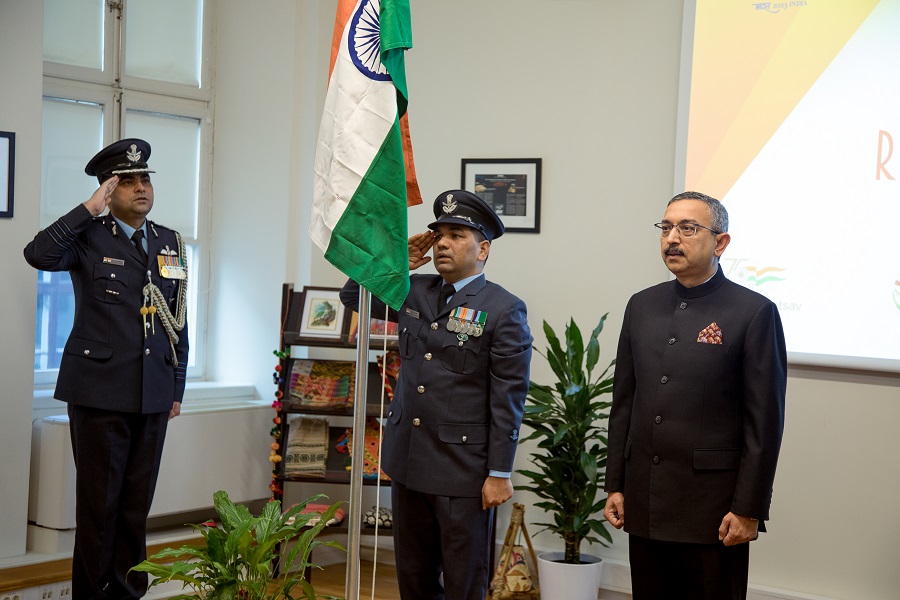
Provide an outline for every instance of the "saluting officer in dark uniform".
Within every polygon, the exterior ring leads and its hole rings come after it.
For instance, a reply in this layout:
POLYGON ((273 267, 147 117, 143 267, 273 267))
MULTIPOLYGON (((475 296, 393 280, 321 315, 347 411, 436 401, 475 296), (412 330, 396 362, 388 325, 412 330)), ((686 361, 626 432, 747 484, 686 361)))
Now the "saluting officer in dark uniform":
MULTIPOLYGON (((510 479, 528 385, 532 343, 525 305, 519 298, 486 279, 482 273, 493 241, 505 232, 500 218, 477 196, 464 190, 444 191, 434 202, 435 221, 429 225, 430 231, 409 238, 410 270, 417 269, 432 260, 425 254, 432 248, 437 275, 415 274, 410 276, 410 292, 399 312, 391 310, 389 318, 398 322, 401 362, 398 383, 385 426, 381 466, 392 479, 393 528, 399 588, 403 600, 484 600, 488 582, 493 508, 510 499, 513 490, 510 479)), ((358 306, 358 286, 350 280, 341 292, 341 300, 350 308, 358 306)), ((384 314, 384 304, 373 299, 373 315, 384 314)))
POLYGON ((154 493, 168 420, 178 415, 184 392, 188 352, 186 313, 187 270, 184 245, 178 233, 146 219, 154 203, 154 194, 147 163, 151 150, 148 143, 139 139, 125 139, 109 145, 92 158, 84 170, 102 184, 89 199, 37 234, 23 251, 30 266, 47 271, 70 271, 76 303, 73 326, 60 366, 54 398, 67 402, 76 468, 76 535, 72 572, 72 598, 139 598, 147 592, 147 574, 126 572, 146 557, 146 522, 154 493))

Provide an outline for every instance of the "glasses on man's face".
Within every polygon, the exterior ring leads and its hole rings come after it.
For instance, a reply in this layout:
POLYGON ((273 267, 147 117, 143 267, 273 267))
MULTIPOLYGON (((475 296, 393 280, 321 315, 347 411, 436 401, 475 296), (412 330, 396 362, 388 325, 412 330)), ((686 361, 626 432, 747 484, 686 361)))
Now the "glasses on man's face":
POLYGON ((695 223, 680 223, 676 225, 665 222, 653 224, 660 232, 661 237, 665 238, 669 236, 673 230, 677 231, 680 237, 687 238, 693 237, 697 232, 698 228, 705 229, 714 233, 715 234, 720 234, 721 232, 705 226, 695 223))

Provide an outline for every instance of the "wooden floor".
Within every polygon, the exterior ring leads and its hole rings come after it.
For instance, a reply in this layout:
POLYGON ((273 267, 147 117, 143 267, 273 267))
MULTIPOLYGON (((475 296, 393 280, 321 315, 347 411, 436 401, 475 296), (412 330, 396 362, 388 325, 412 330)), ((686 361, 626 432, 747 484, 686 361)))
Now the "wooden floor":
MULTIPOLYGON (((71 577, 70 573, 71 559, 15 568, 0 570, 0 592, 27 588, 66 580, 71 577)), ((362 561, 359 579, 359 600, 399 600, 399 595, 395 567, 391 564, 378 564, 374 598, 372 594, 372 577, 373 565, 371 561, 362 561)), ((317 594, 344 597, 346 584, 346 565, 342 563, 325 567, 321 570, 314 570, 311 579, 317 594)))
MULTIPOLYGON (((375 583, 374 596, 372 594, 372 563, 368 561, 362 561, 359 579, 359 600, 399 600, 399 596, 395 566, 379 563, 377 567, 377 575, 375 583)), ((338 596, 344 598, 345 592, 346 564, 338 564, 326 567, 322 570, 315 570, 311 576, 312 583, 317 594, 338 596)))

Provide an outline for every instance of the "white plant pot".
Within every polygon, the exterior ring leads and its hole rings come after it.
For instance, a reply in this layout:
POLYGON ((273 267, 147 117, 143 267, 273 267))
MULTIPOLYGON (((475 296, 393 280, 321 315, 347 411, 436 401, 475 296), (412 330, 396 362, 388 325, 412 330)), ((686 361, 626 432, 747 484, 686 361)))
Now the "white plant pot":
POLYGON ((546 552, 538 555, 538 566, 541 600, 597 600, 602 570, 602 559, 591 555, 581 554, 580 558, 583 564, 568 564, 560 562, 564 557, 564 552, 546 552))

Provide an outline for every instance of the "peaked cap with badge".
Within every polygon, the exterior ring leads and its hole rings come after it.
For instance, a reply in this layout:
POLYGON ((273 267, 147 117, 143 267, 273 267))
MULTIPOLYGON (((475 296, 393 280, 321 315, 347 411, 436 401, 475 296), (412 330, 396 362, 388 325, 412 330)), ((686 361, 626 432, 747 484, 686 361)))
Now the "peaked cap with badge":
POLYGON ((473 193, 463 190, 451 190, 439 194, 433 205, 433 211, 437 220, 428 225, 429 229, 435 230, 440 224, 461 224, 480 231, 490 242, 504 234, 504 226, 501 220, 488 204, 480 197, 473 193))
POLYGON ((127 138, 113 143, 98 152, 86 165, 85 174, 97 177, 100 183, 116 175, 140 173, 154 173, 155 171, 149 169, 147 162, 151 153, 151 147, 146 141, 136 138, 127 138))

